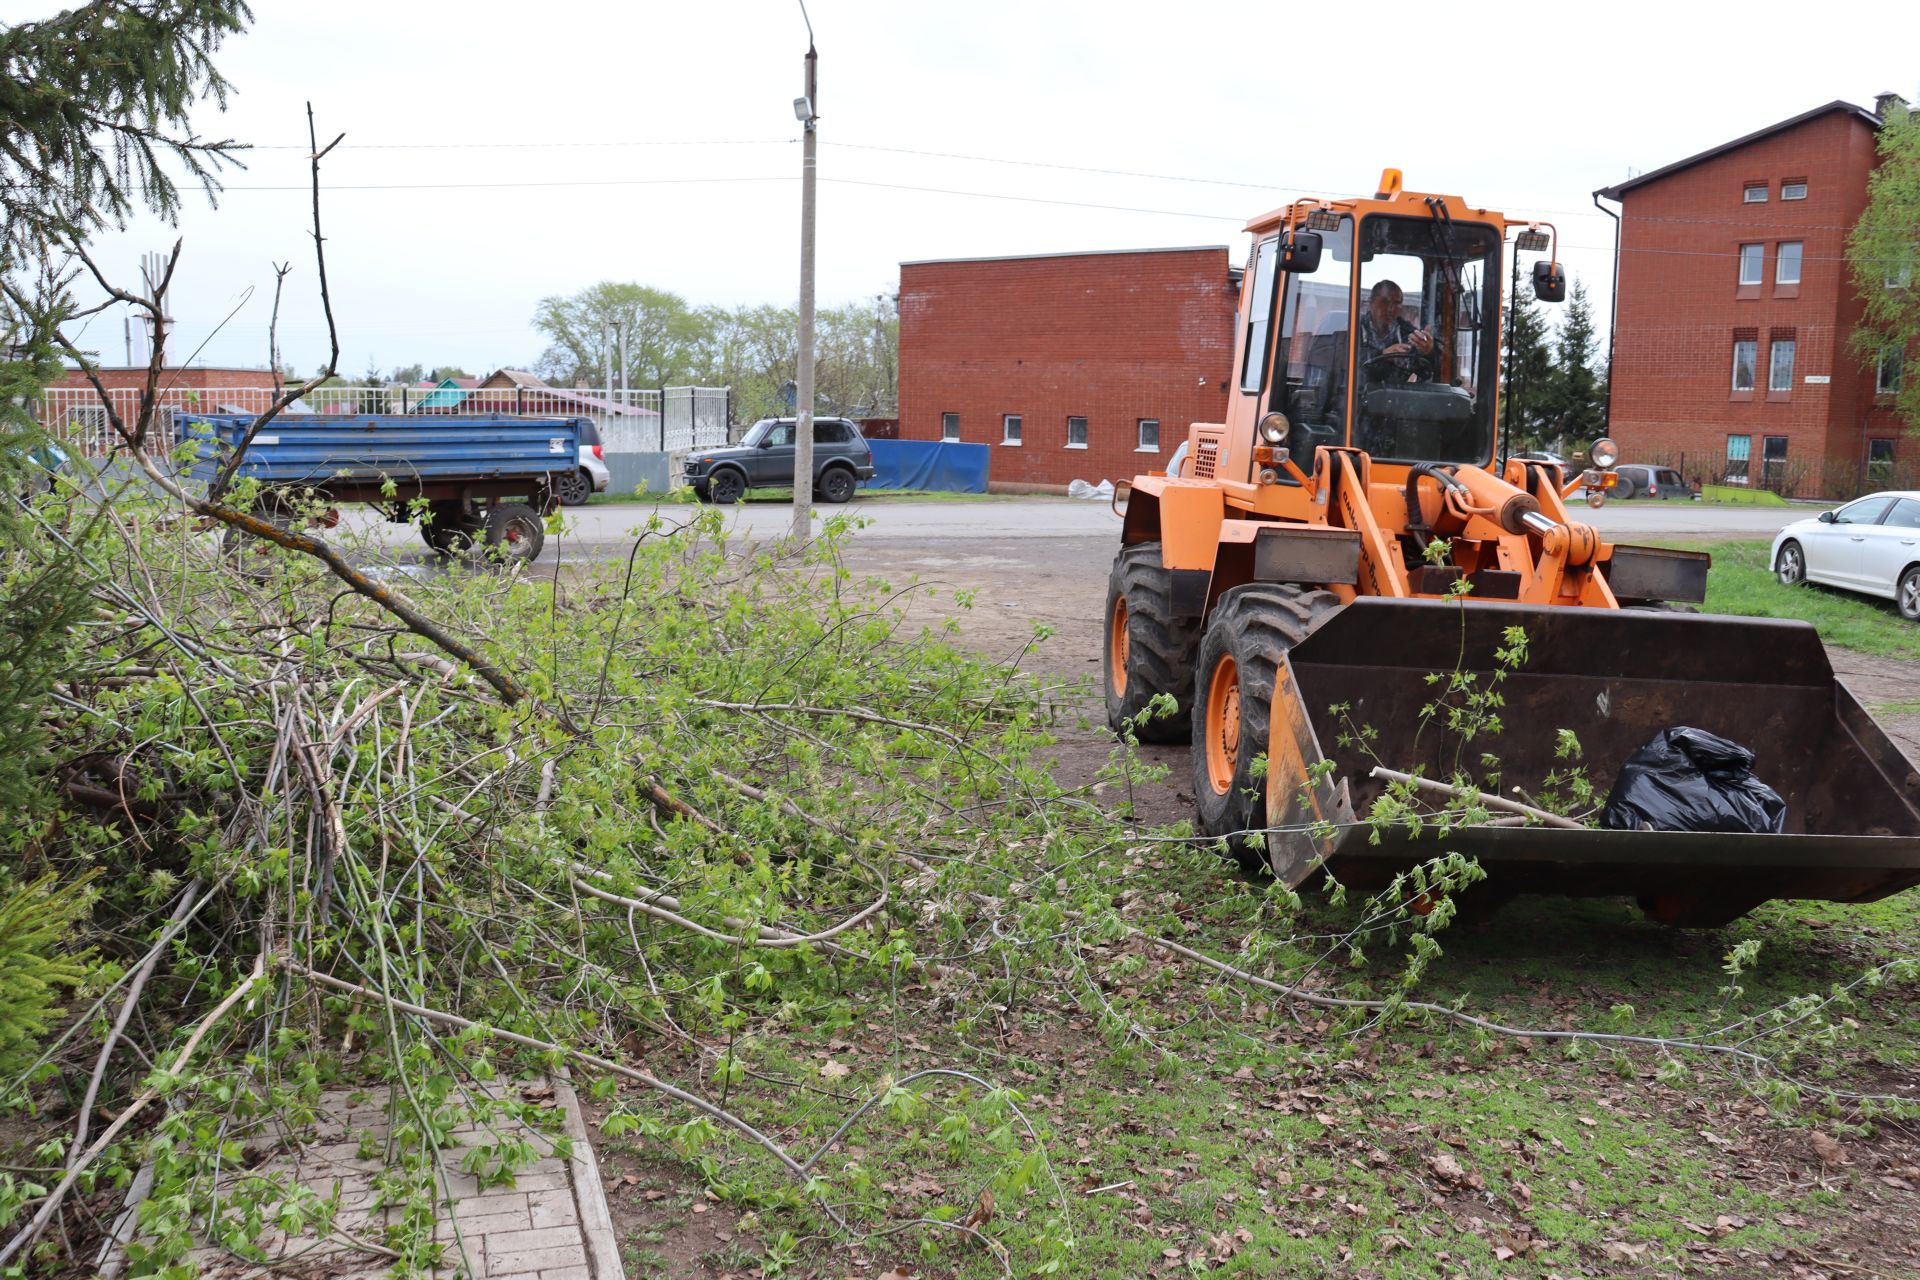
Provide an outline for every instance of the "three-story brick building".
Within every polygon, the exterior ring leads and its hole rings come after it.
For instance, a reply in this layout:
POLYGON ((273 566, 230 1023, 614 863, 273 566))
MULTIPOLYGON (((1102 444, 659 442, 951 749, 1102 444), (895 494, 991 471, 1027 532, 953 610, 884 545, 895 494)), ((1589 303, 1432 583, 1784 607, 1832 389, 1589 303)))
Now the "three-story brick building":
POLYGON ((1879 113, 1839 100, 1597 192, 1622 206, 1613 344, 1611 426, 1627 460, 1683 464, 1690 481, 1761 485, 1792 495, 1838 497, 1908 479, 1920 452, 1891 410, 1902 369, 1898 357, 1862 360, 1850 345, 1863 308, 1847 262, 1846 238, 1866 207, 1868 178, 1875 166, 1879 113))

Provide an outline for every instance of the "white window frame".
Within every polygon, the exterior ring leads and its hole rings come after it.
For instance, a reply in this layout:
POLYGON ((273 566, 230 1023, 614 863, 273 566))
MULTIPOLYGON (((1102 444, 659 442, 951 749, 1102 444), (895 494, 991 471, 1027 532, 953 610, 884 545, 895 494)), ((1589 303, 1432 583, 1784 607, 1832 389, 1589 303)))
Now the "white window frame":
POLYGON ((1160 420, 1143 418, 1137 421, 1136 452, 1150 452, 1156 454, 1160 452, 1160 420), (1146 440, 1148 426, 1152 428, 1153 442, 1149 445, 1146 440))
POLYGON ((1090 436, 1089 420, 1086 416, 1072 415, 1066 419, 1066 439, 1065 448, 1083 450, 1088 448, 1090 436), (1076 443, 1073 438, 1076 423, 1078 424, 1083 439, 1076 443))
POLYGON ((1769 343, 1769 392, 1788 392, 1792 391, 1797 354, 1797 339, 1771 339, 1769 343), (1780 355, 1784 347, 1787 357, 1784 375, 1780 365, 1780 355))
POLYGON ((1779 242, 1776 246, 1776 264, 1775 283, 1779 285, 1798 285, 1801 281, 1804 252, 1804 242, 1779 242), (1786 273, 1790 259, 1792 264, 1792 277, 1788 278, 1786 273), (1790 247, 1793 251, 1790 255, 1786 252, 1790 247))
POLYGON ((1757 338, 1747 340, 1735 340, 1733 344, 1732 391, 1737 392, 1753 392, 1757 379, 1757 367, 1758 345, 1757 338), (1747 385, 1741 385, 1741 347, 1749 347, 1747 366, 1747 385))
POLYGON ((1766 203, 1769 196, 1769 184, 1753 184, 1743 185, 1743 204, 1766 203))
POLYGON ((1004 414, 1003 419, 1003 436, 1001 445, 1017 447, 1022 446, 1023 416, 1019 414, 1004 414))
POLYGON ((1757 286, 1762 283, 1764 274, 1764 243, 1742 243, 1739 247, 1738 283, 1742 286, 1757 286))
POLYGON ((1807 198, 1808 184, 1804 181, 1796 182, 1782 182, 1780 198, 1784 201, 1791 200, 1803 200, 1807 198), (1793 194, 1797 190, 1798 194, 1793 194))
POLYGON ((959 442, 961 438, 960 431, 960 415, 956 412, 942 412, 942 442, 959 442))
POLYGON ((1881 353, 1876 363, 1875 378, 1875 395, 1896 395, 1900 392, 1904 363, 1903 354, 1897 350, 1889 350, 1881 353))

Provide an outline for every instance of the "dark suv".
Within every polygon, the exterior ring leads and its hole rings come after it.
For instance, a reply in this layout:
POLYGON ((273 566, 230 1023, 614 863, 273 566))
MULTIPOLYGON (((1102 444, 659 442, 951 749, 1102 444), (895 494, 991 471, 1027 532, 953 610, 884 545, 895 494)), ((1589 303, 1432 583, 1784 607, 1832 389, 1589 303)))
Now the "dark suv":
POLYGON ((1621 498, 1687 499, 1693 496, 1690 486, 1686 484, 1678 470, 1673 468, 1646 464, 1620 464, 1612 468, 1618 478, 1614 496, 1621 498))
MULTIPOLYGON (((686 457, 684 477, 701 500, 724 504, 736 503, 751 487, 790 487, 794 481, 796 418, 772 418, 759 420, 747 432, 739 445, 713 449, 695 449, 686 457)), ((814 418, 814 493, 825 503, 845 503, 853 496, 858 481, 874 476, 872 451, 854 423, 844 418, 814 418)))

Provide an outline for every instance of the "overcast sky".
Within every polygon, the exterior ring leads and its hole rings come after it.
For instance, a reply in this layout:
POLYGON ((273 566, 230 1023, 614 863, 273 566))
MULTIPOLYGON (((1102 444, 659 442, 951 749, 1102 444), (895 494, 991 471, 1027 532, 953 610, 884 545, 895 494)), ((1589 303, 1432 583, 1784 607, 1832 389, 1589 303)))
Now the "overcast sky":
MULTIPOLYGON (((1298 6, 1202 0, 1173 5, 984 0, 955 4, 816 0, 809 6, 820 59, 819 302, 828 306, 895 290, 901 260, 1218 243, 1244 257, 1246 218, 1300 195, 1370 192, 1383 165, 1402 167, 1408 186, 1559 223, 1566 261, 1604 307, 1611 270, 1611 223, 1592 210, 1591 191, 1840 97, 1866 105, 1883 89, 1915 96, 1920 14, 1909 6, 1841 0, 1773 15, 1750 6, 1605 5, 1466 8, 1438 3, 1298 6)), ((797 0, 540 4, 255 0, 256 25, 219 54, 236 91, 226 112, 200 111, 201 131, 254 145, 215 210, 194 199, 176 231, 146 219, 99 242, 102 263, 134 282, 140 253, 186 239, 174 300, 178 340, 203 363, 265 366, 272 261, 292 261, 281 348, 303 373, 325 356, 307 223, 305 101, 313 101, 323 140, 346 133, 322 171, 329 271, 347 374, 417 362, 484 370, 532 363, 544 344, 529 324, 539 298, 614 279, 671 289, 697 304, 793 303, 797 296, 800 134, 793 112, 808 37, 797 0)), ((123 358, 119 319, 97 320, 87 336, 110 364, 123 358)), ((44 17, 52 6, 0 0, 0 19, 44 17)))

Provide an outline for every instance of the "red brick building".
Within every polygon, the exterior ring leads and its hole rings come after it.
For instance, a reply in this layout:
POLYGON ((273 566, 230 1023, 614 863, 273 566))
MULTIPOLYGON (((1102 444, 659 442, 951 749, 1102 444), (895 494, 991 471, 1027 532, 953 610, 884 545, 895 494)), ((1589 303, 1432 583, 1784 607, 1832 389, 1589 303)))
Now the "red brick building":
POLYGON ((1891 484, 1920 454, 1890 410, 1899 366, 1860 362, 1848 344, 1863 309, 1846 262, 1846 239, 1865 208, 1868 176, 1876 165, 1877 113, 1838 100, 1596 193, 1622 205, 1612 372, 1611 433, 1621 442, 1624 460, 1683 464, 1689 479, 1759 485, 1802 496, 1838 497, 1891 484))
POLYGON ((991 486, 1063 486, 1073 479, 1116 481, 1163 467, 1194 422, 1221 422, 1231 370, 1240 273, 1224 246, 902 263, 899 298, 899 435, 901 439, 954 440, 992 445, 991 486))

